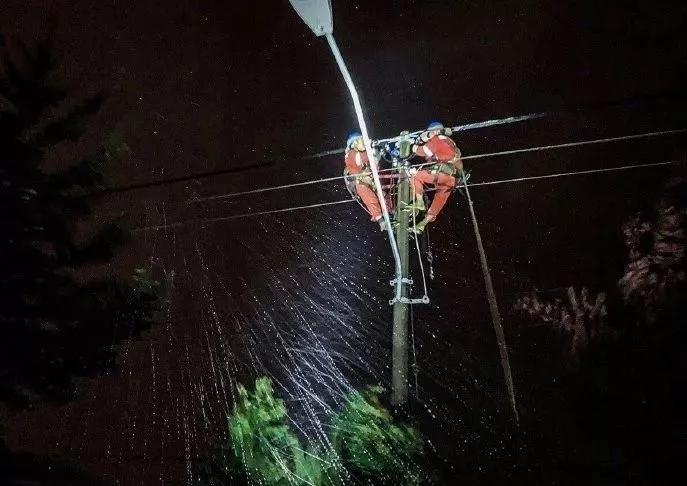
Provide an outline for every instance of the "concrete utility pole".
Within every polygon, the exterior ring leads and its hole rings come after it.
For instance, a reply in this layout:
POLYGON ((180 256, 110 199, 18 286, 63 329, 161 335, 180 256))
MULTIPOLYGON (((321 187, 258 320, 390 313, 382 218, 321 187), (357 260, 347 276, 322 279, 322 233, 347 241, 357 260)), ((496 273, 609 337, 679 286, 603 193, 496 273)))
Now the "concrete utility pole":
MULTIPOLYGON (((402 208, 411 202, 410 180, 405 166, 398 165, 400 179, 397 187, 398 191, 396 205, 396 239, 400 256, 402 284, 400 298, 394 302, 393 308, 392 361, 392 393, 391 402, 394 407, 400 407, 406 405, 408 398, 408 328, 410 285, 409 258, 409 223, 412 213, 402 212, 402 208)), ((407 136, 409 132, 401 132, 402 139, 400 145, 400 157, 402 161, 408 158, 410 151, 410 143, 407 136)))
MULTIPOLYGON (((408 400, 408 306, 414 302, 409 298, 410 290, 409 270, 408 213, 402 212, 400 208, 410 201, 410 190, 407 172, 406 160, 410 155, 410 144, 408 132, 403 132, 400 144, 400 158, 397 162, 396 167, 402 177, 400 181, 396 213, 398 226, 394 235, 391 225, 391 220, 386 207, 385 198, 378 172, 377 161, 371 143, 358 94, 353 81, 333 35, 333 20, 331 0, 290 0, 291 4, 301 18, 318 37, 325 36, 346 84, 350 92, 358 122, 368 156, 376 190, 382 210, 395 265, 395 276, 393 283, 395 290, 394 297, 391 302, 394 306, 393 317, 392 403, 396 406, 403 406, 408 400)), ((422 301, 427 304, 426 295, 422 301)))

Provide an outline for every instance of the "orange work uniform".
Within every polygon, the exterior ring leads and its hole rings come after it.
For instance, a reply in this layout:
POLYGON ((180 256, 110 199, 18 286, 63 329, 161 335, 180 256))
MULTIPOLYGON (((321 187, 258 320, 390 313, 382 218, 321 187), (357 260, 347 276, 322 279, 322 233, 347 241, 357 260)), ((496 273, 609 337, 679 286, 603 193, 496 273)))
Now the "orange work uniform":
POLYGON ((433 185, 436 189, 432 203, 425 216, 428 221, 434 221, 448 200, 456 184, 455 173, 463 168, 460 151, 452 139, 444 135, 435 135, 422 145, 414 147, 414 153, 430 162, 435 162, 434 164, 417 172, 413 178, 413 190, 417 198, 422 198, 426 186, 433 185))
POLYGON ((382 217, 382 211, 380 203, 374 188, 374 183, 369 163, 369 159, 366 151, 361 152, 354 149, 350 149, 346 151, 345 157, 346 173, 352 176, 356 176, 355 181, 356 192, 363 202, 371 216, 371 220, 375 222, 379 221, 382 217))

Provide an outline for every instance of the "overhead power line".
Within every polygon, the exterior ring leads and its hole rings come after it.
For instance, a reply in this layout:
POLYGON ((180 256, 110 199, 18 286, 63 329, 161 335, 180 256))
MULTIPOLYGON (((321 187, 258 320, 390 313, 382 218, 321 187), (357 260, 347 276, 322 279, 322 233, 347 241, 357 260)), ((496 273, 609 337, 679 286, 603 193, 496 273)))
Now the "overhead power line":
MULTIPOLYGON (((255 212, 251 212, 221 217, 184 221, 160 225, 153 225, 134 228, 132 232, 139 232, 153 230, 159 230, 191 225, 196 225, 219 222, 242 218, 309 209, 356 202, 353 198, 342 200, 285 208, 255 212)), ((605 168, 566 172, 499 180, 481 182, 468 184, 472 187, 492 185, 547 179, 578 175, 583 175, 627 170, 632 169, 665 166, 686 163, 685 159, 639 164, 605 168)))
POLYGON ((668 135, 673 135, 687 132, 687 128, 682 128, 670 130, 658 131, 614 137, 603 138, 591 140, 573 142, 551 145, 546 145, 528 148, 503 151, 491 153, 479 154, 462 157, 463 160, 483 158, 490 157, 532 152, 581 146, 631 140, 645 138, 668 135))
MULTIPOLYGON (((450 127, 449 127, 453 133, 500 125, 514 123, 531 120, 547 116, 550 113, 543 112, 541 113, 532 113, 524 115, 508 117, 506 118, 489 120, 450 127)), ((399 136, 374 141, 379 144, 400 140, 399 136)), ((409 134, 411 138, 416 137, 426 131, 426 128, 409 134)))
POLYGON ((576 171, 557 173, 538 176, 532 176, 516 178, 488 181, 468 184, 470 187, 494 185, 535 180, 555 178, 570 176, 620 171, 637 168, 657 167, 671 165, 685 162, 685 160, 671 160, 673 161, 668 161, 653 163, 629 165, 607 168, 576 171))
MULTIPOLYGON (((673 135, 687 132, 687 128, 681 128, 670 130, 649 132, 613 137, 563 143, 562 144, 546 145, 488 153, 463 156, 462 160, 476 159, 541 151, 552 150, 597 144, 609 143, 623 141, 669 135, 673 135)), ((225 199, 258 193, 267 192, 333 181, 342 180, 347 176, 333 176, 324 178, 305 181, 230 193, 222 194, 200 198, 195 198, 188 201, 188 204, 193 204, 208 201, 225 199)), ((383 169, 379 172, 387 172, 394 169, 383 169)), ((423 165, 422 163, 415 166, 423 165)))
POLYGON ((179 183, 205 179, 218 176, 243 172, 247 170, 269 167, 276 164, 272 161, 266 161, 245 166, 220 169, 206 172, 202 172, 176 177, 161 179, 122 186, 112 187, 97 191, 87 195, 87 197, 91 197, 126 192, 141 189, 145 189, 179 183))
MULTIPOLYGON (((198 180, 255 169, 269 167, 274 165, 276 161, 264 161, 238 167, 226 168, 189 174, 184 176, 160 179, 127 185, 108 188, 91 193, 88 197, 98 196, 110 194, 126 192, 134 190, 152 188, 172 184, 198 180)), ((534 113, 525 115, 489 120, 462 125, 454 128, 454 131, 462 131, 496 125, 518 122, 541 117, 546 115, 546 113, 534 113)), ((301 157, 301 160, 318 158, 339 153, 343 153, 344 149, 335 149, 301 157)))
POLYGON ((136 232, 148 230, 156 230, 172 228, 192 224, 201 224, 218 222, 241 218, 257 216, 308 209, 355 202, 354 198, 336 201, 327 202, 279 209, 245 213, 241 214, 212 218, 207 218, 199 220, 192 220, 160 225, 155 225, 135 228, 131 231, 136 232))
MULTIPOLYGON (((506 124, 521 122, 544 117, 550 114, 542 111, 542 113, 532 113, 524 115, 514 116, 498 119, 494 119, 488 120, 450 127, 453 132, 458 132, 506 124)), ((335 149, 324 151, 303 157, 304 160, 319 158, 326 156, 344 153, 346 148, 335 149)), ((373 141, 376 145, 398 140, 400 137, 392 137, 373 141)), ((420 134, 425 130, 421 130, 407 134, 412 137, 420 134)))

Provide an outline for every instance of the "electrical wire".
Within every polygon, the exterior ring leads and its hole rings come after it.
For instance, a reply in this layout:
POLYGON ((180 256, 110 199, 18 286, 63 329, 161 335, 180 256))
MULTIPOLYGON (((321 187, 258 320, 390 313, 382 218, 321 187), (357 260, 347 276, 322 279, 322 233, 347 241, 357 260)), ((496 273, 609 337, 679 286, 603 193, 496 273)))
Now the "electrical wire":
POLYGON ((218 222, 241 218, 265 215, 300 210, 310 209, 327 206, 357 202, 353 199, 347 199, 343 200, 300 206, 255 212, 251 212, 240 214, 221 217, 184 221, 161 225, 145 226, 131 229, 132 232, 137 232, 149 230, 158 230, 183 226, 193 224, 201 224, 218 222))
MULTIPOLYGON (((449 127, 452 132, 457 132, 489 127, 498 125, 507 124, 530 120, 544 117, 550 114, 542 111, 542 113, 535 113, 498 119, 487 120, 482 122, 478 122, 451 127, 449 127)), ((377 144, 386 143, 401 140, 400 136, 374 141, 377 144)), ((413 138, 418 136, 427 131, 425 128, 408 134, 407 136, 413 138)))
MULTIPOLYGON (((550 114, 542 111, 542 113, 532 113, 524 115, 514 116, 498 119, 493 119, 456 126, 450 128, 453 132, 457 132, 505 124, 508 124, 540 118, 550 114)), ((332 155, 344 153, 345 149, 341 148, 337 148, 317 153, 303 157, 303 161, 322 157, 332 155)), ((373 140, 375 144, 381 144, 399 140, 400 136, 377 140, 373 140)), ((426 130, 420 130, 407 134, 411 137, 416 137, 426 130)))
POLYGON ((509 183, 543 179, 556 178, 569 176, 619 171, 637 168, 642 168, 663 166, 681 163, 685 163, 684 159, 676 160, 642 164, 627 165, 608 168, 584 170, 550 174, 538 176, 533 176, 482 182, 470 184, 470 187, 502 184, 509 183))
MULTIPOLYGON (((357 202, 353 199, 341 200, 308 205, 239 214, 222 217, 183 221, 169 224, 145 226, 134 228, 131 232, 138 232, 152 230, 157 230, 195 224, 201 224, 218 222, 241 218, 308 209, 357 202)), ((470 183, 471 187, 501 184, 553 178, 558 178, 567 176, 591 174, 642 168, 664 166, 685 163, 684 159, 675 160, 652 163, 629 165, 607 168, 567 172, 500 180, 488 181, 477 183, 470 183)))
POLYGON ((461 158, 465 160, 499 156, 540 151, 589 145, 622 141, 645 138, 667 135, 672 135, 687 132, 687 128, 681 128, 670 130, 658 131, 614 137, 603 138, 599 139, 573 142, 520 149, 510 150, 483 154, 469 155, 461 158))
MULTIPOLYGON (((412 212, 412 217, 415 246, 417 253, 422 278, 423 288, 423 300, 428 300, 428 292, 426 279, 424 266, 421 252, 419 244, 419 238, 420 236, 417 232, 417 225, 416 216, 417 216, 414 206, 412 212)), ((414 190, 412 190, 411 195, 413 202, 413 206, 415 203, 416 195, 414 195, 414 190)), ((410 180, 411 188, 413 183, 413 179, 411 176, 410 180)))
MULTIPOLYGON (((661 136, 666 135, 673 135, 687 132, 687 128, 680 128, 671 130, 648 132, 637 134, 588 140, 578 141, 552 145, 547 145, 480 154, 469 155, 461 157, 462 160, 467 160, 509 155, 524 153, 575 147, 596 144, 608 143, 661 136)), ((223 194, 201 198, 195 198, 187 201, 187 205, 208 201, 225 199, 247 195, 298 187, 326 182, 349 179, 356 176, 335 176, 329 177, 281 185, 223 194)), ((380 173, 396 170, 391 169, 380 169, 380 173)), ((427 164, 426 163, 413 165, 412 167, 417 168, 427 164)))

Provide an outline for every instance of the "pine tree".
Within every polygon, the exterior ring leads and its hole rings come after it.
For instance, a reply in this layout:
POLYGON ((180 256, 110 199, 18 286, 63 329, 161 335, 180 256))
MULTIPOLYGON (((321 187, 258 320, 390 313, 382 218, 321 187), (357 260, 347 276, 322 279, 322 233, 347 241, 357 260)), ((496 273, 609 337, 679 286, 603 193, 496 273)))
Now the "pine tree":
POLYGON ((154 321, 160 306, 160 286, 139 269, 130 280, 105 279, 83 283, 79 270, 89 265, 107 262, 128 237, 126 231, 114 224, 100 227, 88 241, 75 239, 75 227, 91 214, 90 199, 84 196, 104 186, 102 167, 118 155, 122 145, 110 143, 92 155, 58 171, 45 170, 45 159, 58 144, 78 141, 85 131, 86 121, 102 107, 103 97, 98 95, 70 105, 65 88, 54 78, 55 63, 49 42, 40 42, 33 48, 21 47, 12 51, 0 38, 0 257, 0 404, 17 409, 29 407, 37 400, 67 400, 74 395, 74 377, 88 377, 113 370, 116 356, 115 345, 147 329, 154 321))

